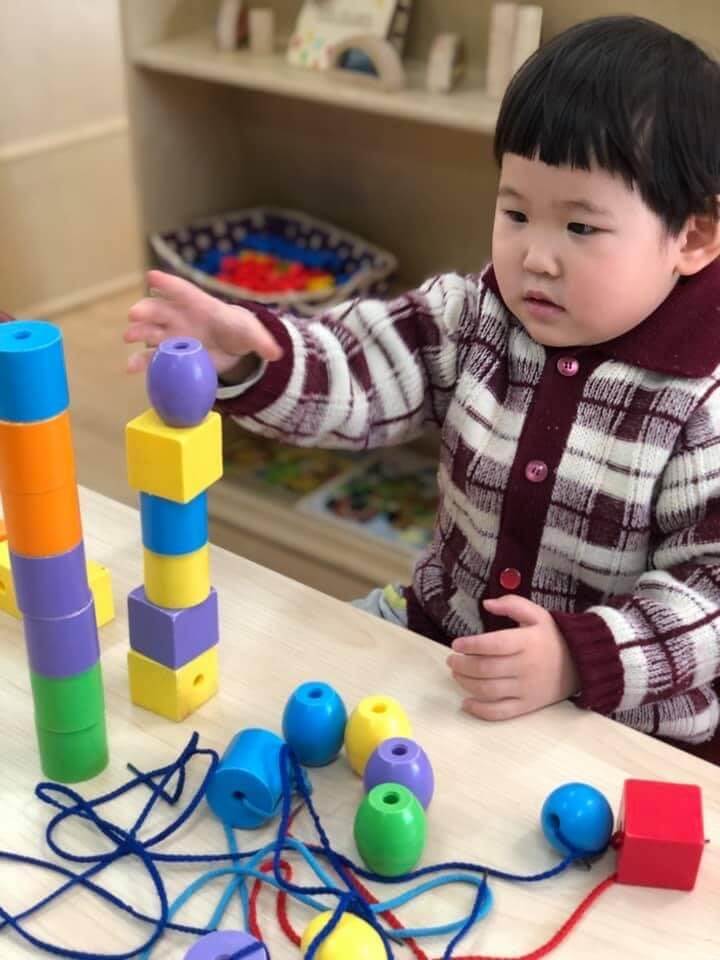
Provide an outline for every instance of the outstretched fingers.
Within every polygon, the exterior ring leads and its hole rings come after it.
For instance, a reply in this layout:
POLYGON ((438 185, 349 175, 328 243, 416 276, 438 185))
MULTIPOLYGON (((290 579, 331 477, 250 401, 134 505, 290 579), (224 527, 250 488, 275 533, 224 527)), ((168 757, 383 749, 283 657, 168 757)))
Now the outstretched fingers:
POLYGON ((130 355, 127 361, 127 369, 128 373, 143 373, 147 368, 155 351, 154 348, 137 352, 130 355))
POLYGON ((210 305, 216 302, 214 298, 189 281, 177 276, 157 270, 150 270, 147 275, 147 284, 150 292, 176 304, 182 308, 199 309, 208 309, 210 305))

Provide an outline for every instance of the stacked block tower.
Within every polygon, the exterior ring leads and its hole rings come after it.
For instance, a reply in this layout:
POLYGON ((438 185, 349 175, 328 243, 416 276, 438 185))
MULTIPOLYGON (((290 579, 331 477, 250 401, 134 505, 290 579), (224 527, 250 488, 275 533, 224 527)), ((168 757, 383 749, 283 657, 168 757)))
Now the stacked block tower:
MULTIPOLYGON (((101 628, 114 619, 115 612, 110 570, 95 560, 87 559, 87 575, 94 604, 97 627, 101 628)), ((0 611, 18 619, 22 618, 22 613, 19 609, 13 580, 9 548, 3 532, 4 527, 2 518, 0 518, 0 611)))
POLYGON ((95 608, 87 577, 69 414, 69 398, 61 331, 52 324, 33 321, 15 321, 0 325, 0 488, 16 604, 22 614, 30 671, 38 742, 43 773, 52 779, 70 783, 87 779, 102 771, 108 760, 104 699, 95 608))
POLYGON ((144 559, 144 584, 131 592, 128 599, 129 639, 128 666, 131 698, 134 703, 170 719, 180 722, 215 693, 218 686, 218 605, 216 592, 210 585, 207 489, 222 476, 222 440, 220 416, 212 410, 218 381, 209 355, 198 341, 191 338, 170 338, 159 345, 148 368, 147 387, 152 408, 128 423, 125 433, 129 485, 139 491, 144 559))

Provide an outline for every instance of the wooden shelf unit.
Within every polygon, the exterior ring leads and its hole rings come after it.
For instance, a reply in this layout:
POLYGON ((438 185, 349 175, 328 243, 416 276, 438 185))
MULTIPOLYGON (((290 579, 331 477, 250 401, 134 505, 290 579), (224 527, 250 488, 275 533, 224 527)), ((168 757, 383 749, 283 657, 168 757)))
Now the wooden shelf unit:
POLYGON ((400 92, 388 93, 343 84, 320 71, 299 68, 288 65, 282 43, 273 56, 256 56, 245 49, 235 52, 218 52, 211 32, 206 30, 172 39, 140 49, 133 59, 134 65, 157 71, 343 107, 398 118, 485 134, 492 134, 500 102, 487 96, 482 85, 482 70, 470 70, 461 86, 451 96, 428 93, 424 86, 426 65, 421 62, 405 61, 409 87, 400 92))

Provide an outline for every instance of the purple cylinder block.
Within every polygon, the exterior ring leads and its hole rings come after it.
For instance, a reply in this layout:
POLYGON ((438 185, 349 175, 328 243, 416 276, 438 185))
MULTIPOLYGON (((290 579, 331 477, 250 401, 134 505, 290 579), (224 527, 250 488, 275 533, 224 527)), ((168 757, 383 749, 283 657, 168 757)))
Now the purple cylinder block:
POLYGON ((217 387, 217 374, 209 354, 198 340, 190 337, 174 337, 163 341, 154 353, 147 372, 146 385, 151 404, 160 418, 169 426, 182 428, 196 426, 203 421, 214 404, 217 387))
POLYGON ((269 954, 262 943, 247 933, 239 931, 222 930, 213 932, 204 936, 194 944, 186 954, 184 960, 227 960, 241 950, 256 945, 258 949, 250 951, 244 956, 242 960, 269 960, 269 954))
POLYGON ((363 774, 366 793, 381 783, 397 783, 404 786, 416 795, 424 809, 428 807, 434 793, 434 774, 427 754, 414 740, 397 737, 383 740, 369 758, 363 774))
POLYGON ((179 609, 159 607, 146 598, 144 587, 140 586, 128 595, 128 620, 130 644, 133 650, 175 671, 219 642, 218 607, 217 593, 213 587, 205 600, 195 606, 179 609))
POLYGON ((92 598, 88 582, 84 548, 82 540, 77 546, 67 552, 46 557, 26 557, 9 551, 18 609, 27 616, 39 618, 55 618, 66 617, 84 609, 92 598))
POLYGON ((65 617, 50 619, 38 618, 24 615, 24 628, 29 662, 33 671, 46 677, 59 678, 66 677, 86 671, 97 663, 100 655, 94 603, 92 599, 83 609, 65 617))

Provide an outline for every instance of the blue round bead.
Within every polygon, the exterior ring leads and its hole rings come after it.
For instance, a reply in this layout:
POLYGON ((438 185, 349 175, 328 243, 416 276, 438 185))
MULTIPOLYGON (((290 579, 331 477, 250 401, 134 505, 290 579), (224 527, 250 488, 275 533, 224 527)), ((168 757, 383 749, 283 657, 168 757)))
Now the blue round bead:
POLYGON ((549 843, 563 855, 578 854, 592 856, 604 852, 612 836, 614 818, 610 805, 604 795, 594 787, 581 783, 567 783, 555 789, 547 798, 542 808, 541 819, 543 831, 549 843))
POLYGON ((328 684, 321 682, 308 682, 299 686, 290 696, 284 710, 282 723, 283 735, 287 743, 294 752, 301 764, 308 766, 322 766, 330 763, 336 758, 342 747, 347 719, 346 708, 339 694, 328 684))

